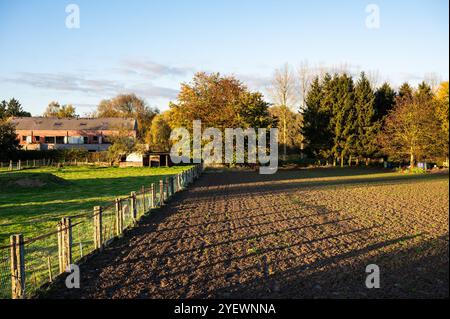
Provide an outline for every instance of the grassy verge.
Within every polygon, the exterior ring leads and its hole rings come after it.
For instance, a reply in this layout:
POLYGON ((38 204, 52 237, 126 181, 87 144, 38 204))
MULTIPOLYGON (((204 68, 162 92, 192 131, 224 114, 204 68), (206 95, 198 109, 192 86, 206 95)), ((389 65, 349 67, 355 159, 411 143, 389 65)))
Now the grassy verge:
MULTIPOLYGON (((45 168, 4 173, 0 173, 0 246, 8 244, 9 236, 15 233, 21 233, 28 239, 54 232, 58 221, 64 216, 72 216, 72 235, 73 239, 72 252, 73 259, 76 263, 84 256, 93 251, 93 227, 92 218, 88 216, 78 216, 86 212, 92 212, 93 206, 109 206, 116 197, 126 197, 133 191, 139 191, 143 185, 148 189, 152 183, 157 183, 167 176, 177 174, 191 166, 167 168, 105 168, 87 167, 45 168)), ((27 284, 26 293, 29 298, 42 285, 49 281, 50 277, 58 274, 58 258, 57 235, 53 235, 25 244, 26 280, 27 284)), ((0 298, 10 298, 9 250, 2 249, 0 253, 0 298)), ((102 230, 104 241, 114 237, 114 207, 109 207, 103 211, 103 225, 102 230)), ((138 218, 146 213, 142 196, 138 196, 136 201, 138 218)), ((125 214, 124 226, 127 227, 134 224, 130 214, 125 214)), ((145 201, 148 203, 151 194, 147 194, 145 201)))
POLYGON ((94 206, 108 204, 118 196, 128 195, 133 191, 138 191, 144 184, 147 188, 153 183, 157 183, 163 176, 176 174, 189 167, 157 168, 118 168, 110 167, 106 168, 86 167, 43 168, 12 172, 0 173, 0 245, 8 243, 10 234, 21 233, 27 238, 31 238, 50 230, 54 230, 55 224, 61 217, 75 215, 87 211, 91 211, 94 206))

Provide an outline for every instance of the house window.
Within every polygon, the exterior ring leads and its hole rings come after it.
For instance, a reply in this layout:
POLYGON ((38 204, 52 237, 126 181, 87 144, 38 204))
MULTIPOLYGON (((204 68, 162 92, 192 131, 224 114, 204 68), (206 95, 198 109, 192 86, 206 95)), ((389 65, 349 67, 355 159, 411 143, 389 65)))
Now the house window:
POLYGON ((40 142, 40 136, 35 136, 35 140, 36 142, 40 142))
POLYGON ((85 144, 89 144, 89 141, 87 136, 84 136, 83 139, 83 143, 85 144))
POLYGON ((55 144, 55 137, 53 136, 46 136, 45 139, 45 143, 48 144, 55 144))
POLYGON ((32 142, 32 136, 22 136, 22 141, 28 144, 31 144, 32 142))
POLYGON ((67 140, 68 140, 68 144, 83 144, 84 140, 82 136, 69 136, 67 140))
POLYGON ((65 137, 63 136, 57 136, 56 139, 56 144, 65 144, 65 137))
POLYGON ((93 136, 93 143, 98 143, 99 139, 98 136, 93 136))

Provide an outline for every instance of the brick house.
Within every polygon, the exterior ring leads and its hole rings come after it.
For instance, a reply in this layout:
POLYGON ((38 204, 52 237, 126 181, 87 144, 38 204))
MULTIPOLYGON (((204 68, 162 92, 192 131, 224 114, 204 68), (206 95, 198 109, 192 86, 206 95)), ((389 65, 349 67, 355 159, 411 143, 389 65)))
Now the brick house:
POLYGON ((110 145, 109 137, 116 135, 121 131, 125 130, 130 137, 136 137, 137 129, 137 120, 130 118, 62 118, 28 117, 16 117, 9 120, 14 124, 20 144, 24 150, 41 150, 60 149, 83 148, 93 152, 98 151, 104 151, 108 149, 110 145))

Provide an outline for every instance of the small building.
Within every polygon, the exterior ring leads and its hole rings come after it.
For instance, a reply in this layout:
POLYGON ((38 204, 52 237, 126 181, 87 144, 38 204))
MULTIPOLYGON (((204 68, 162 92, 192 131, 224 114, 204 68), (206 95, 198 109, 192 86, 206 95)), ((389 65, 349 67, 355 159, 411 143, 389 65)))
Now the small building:
POLYGON ((163 166, 170 167, 174 165, 172 161, 171 160, 170 153, 168 152, 151 152, 147 154, 149 157, 149 166, 152 167, 159 167, 163 166))
POLYGON ((61 149, 82 148, 92 152, 107 150, 111 144, 110 137, 116 135, 125 130, 130 137, 136 137, 137 131, 137 120, 130 118, 57 118, 35 117, 14 117, 9 120, 15 127, 20 144, 24 150, 42 150, 61 149))
POLYGON ((125 160, 120 163, 120 167, 161 167, 166 166, 164 167, 169 167, 173 166, 173 162, 171 160, 169 152, 145 152, 144 154, 138 153, 132 153, 127 156, 125 160))

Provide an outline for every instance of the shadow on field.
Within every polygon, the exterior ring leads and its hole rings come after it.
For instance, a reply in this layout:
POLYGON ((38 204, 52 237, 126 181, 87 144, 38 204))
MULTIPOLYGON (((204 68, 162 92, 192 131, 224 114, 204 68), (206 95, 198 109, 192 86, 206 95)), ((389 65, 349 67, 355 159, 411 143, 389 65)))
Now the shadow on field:
MULTIPOLYGON (((449 178, 449 174, 430 174, 404 175, 400 174, 391 176, 380 175, 388 172, 384 170, 372 169, 311 169, 307 170, 294 171, 296 174, 291 171, 281 171, 272 175, 261 175, 255 172, 230 172, 227 174, 233 174, 238 178, 232 178, 235 182, 228 187, 229 192, 226 197, 257 194, 258 195, 284 193, 304 188, 318 187, 322 188, 342 186, 356 187, 361 186, 396 185, 405 183, 436 180, 440 179, 444 180, 449 178), (344 176, 349 178, 336 179, 340 176, 344 176), (372 177, 360 177, 370 175, 372 177), (340 172, 343 175, 336 175, 340 172)), ((228 185, 226 179, 222 179, 221 174, 217 174, 217 178, 208 179, 208 187, 218 187, 228 185)), ((211 196, 206 192, 202 196, 202 189, 198 189, 198 197, 207 198, 211 196)), ((198 186, 203 186, 200 182, 198 186)))
MULTIPOLYGON (((407 249, 398 249, 390 253, 380 254, 370 258, 363 256, 370 251, 395 244, 399 242, 411 239, 406 237, 395 240, 383 242, 349 253, 334 256, 303 267, 292 268, 283 272, 270 275, 265 272, 264 277, 241 284, 234 284, 212 292, 217 298, 241 298, 245 299, 258 298, 449 298, 449 263, 448 236, 439 238, 420 243, 407 249), (368 273, 365 272, 366 266, 374 263, 380 267, 380 289, 367 289, 365 283, 368 273), (345 263, 345 259, 351 259, 351 263, 345 263), (364 257, 354 259, 360 255, 364 257), (314 271, 309 271, 310 267, 314 271)), ((262 257, 260 267, 265 268, 270 267, 262 257)))
POLYGON ((101 253, 94 255, 81 267, 83 289, 66 290, 62 277, 48 291, 42 294, 43 298, 272 298, 449 298, 448 235, 433 239, 427 234, 409 235, 412 231, 396 233, 375 222, 369 224, 361 223, 353 216, 344 215, 323 205, 314 205, 303 202, 284 205, 272 199, 288 191, 304 187, 346 185, 399 184, 405 182, 435 179, 448 179, 448 175, 403 175, 372 178, 353 176, 345 180, 304 180, 293 178, 281 171, 276 175, 264 176, 250 172, 233 172, 203 176, 194 187, 176 194, 169 204, 142 219, 139 226, 126 232, 123 237, 114 242, 101 253), (369 263, 379 265, 381 273, 381 288, 369 290, 365 287, 366 267, 369 263), (297 212, 299 206, 303 208, 302 213, 297 212))

